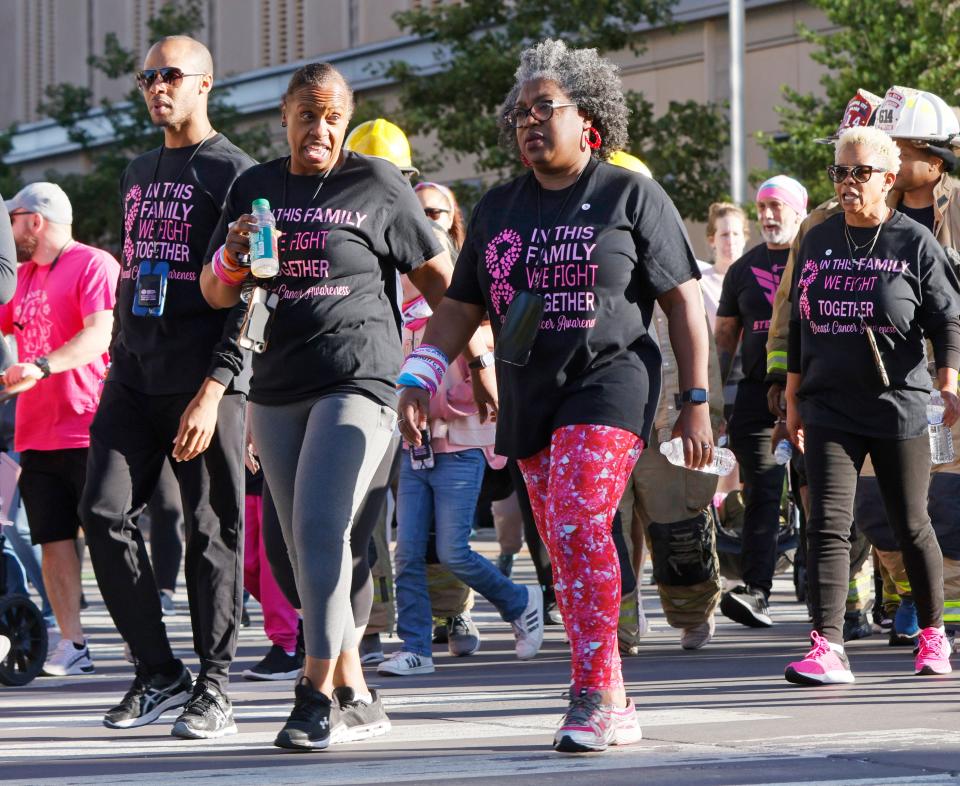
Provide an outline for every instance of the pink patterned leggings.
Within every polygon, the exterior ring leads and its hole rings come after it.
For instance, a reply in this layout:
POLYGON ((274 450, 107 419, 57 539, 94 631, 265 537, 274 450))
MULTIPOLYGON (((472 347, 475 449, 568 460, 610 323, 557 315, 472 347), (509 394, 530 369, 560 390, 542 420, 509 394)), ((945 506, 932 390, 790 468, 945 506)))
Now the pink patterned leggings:
POLYGON ((617 635, 621 590, 619 563, 611 533, 611 525, 629 477, 643 447, 643 441, 635 434, 615 427, 595 425, 571 425, 553 431, 550 445, 535 456, 518 461, 527 487, 536 525, 551 558, 558 605, 571 646, 572 688, 575 692, 617 689, 623 686, 617 635))

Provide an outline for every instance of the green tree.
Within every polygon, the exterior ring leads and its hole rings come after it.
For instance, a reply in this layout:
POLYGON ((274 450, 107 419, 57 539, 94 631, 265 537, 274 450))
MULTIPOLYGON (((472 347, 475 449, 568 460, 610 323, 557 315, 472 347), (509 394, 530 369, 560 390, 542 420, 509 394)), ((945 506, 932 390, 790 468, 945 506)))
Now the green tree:
MULTIPOLYGON (((120 233, 119 180, 127 165, 134 157, 162 143, 162 131, 152 124, 141 93, 133 83, 132 75, 140 68, 140 55, 124 48, 115 34, 106 34, 103 54, 89 57, 89 63, 109 79, 130 79, 131 87, 121 104, 104 100, 96 107, 88 88, 66 83, 48 86, 39 110, 65 128, 71 141, 81 146, 88 163, 85 172, 65 174, 50 170, 46 174, 47 179, 59 183, 68 194, 74 207, 74 235, 82 241, 114 250, 118 247, 120 233), (98 107, 110 129, 112 138, 109 144, 97 145, 83 123, 98 107)), ((209 113, 215 128, 228 134, 235 143, 255 157, 269 155, 269 134, 263 125, 241 129, 239 112, 226 103, 227 90, 216 89, 210 94, 209 113)), ((147 23, 150 42, 174 34, 197 35, 203 26, 201 0, 168 0, 147 23)))
POLYGON ((823 170, 833 162, 833 147, 813 141, 835 133, 846 104, 860 87, 881 96, 894 84, 932 91, 954 105, 960 98, 960 73, 955 64, 960 47, 960 3, 937 0, 810 0, 825 13, 832 32, 820 33, 803 26, 798 30, 803 38, 815 46, 811 57, 827 70, 820 81, 825 95, 817 96, 784 88, 785 105, 779 108, 781 134, 759 134, 759 140, 768 152, 774 169, 790 174, 805 183, 814 203, 828 199, 834 192, 823 170))
MULTIPOLYGON (((446 155, 458 159, 475 155, 477 175, 512 176, 521 170, 519 162, 509 158, 497 144, 496 114, 512 84, 521 51, 532 43, 547 37, 561 38, 575 47, 595 47, 603 53, 628 49, 636 54, 643 50, 643 39, 634 32, 641 24, 671 24, 670 11, 676 0, 571 0, 547 4, 539 0, 472 0, 464 3, 428 4, 394 15, 401 29, 437 43, 437 58, 444 66, 438 73, 421 74, 405 62, 393 61, 385 70, 400 83, 401 97, 398 120, 409 133, 435 133, 439 153, 417 157, 425 169, 439 170, 446 155)), ((629 151, 645 160, 686 218, 704 219, 710 202, 722 196, 728 188, 723 152, 729 137, 724 109, 715 104, 671 103, 667 114, 655 118, 652 104, 631 90, 626 97, 631 110, 629 151)))

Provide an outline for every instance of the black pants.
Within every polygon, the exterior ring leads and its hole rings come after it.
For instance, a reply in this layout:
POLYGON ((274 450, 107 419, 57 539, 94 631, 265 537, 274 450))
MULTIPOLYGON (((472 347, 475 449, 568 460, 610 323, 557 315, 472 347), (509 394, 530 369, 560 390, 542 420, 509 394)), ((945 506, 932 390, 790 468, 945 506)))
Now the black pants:
POLYGON ((552 567, 546 547, 541 538, 537 529, 525 482, 516 461, 510 460, 508 464, 510 474, 517 496, 523 524, 524 535, 535 569, 536 576, 542 590, 552 595, 553 591, 552 567))
MULTIPOLYGON (((191 394, 156 396, 144 394, 117 383, 108 383, 92 426, 87 479, 80 510, 98 583, 110 614, 141 668, 150 673, 173 674, 180 667, 173 655, 162 618, 156 582, 136 519, 153 494, 191 394)), ((226 692, 229 666, 235 654, 242 599, 243 440, 245 396, 225 395, 219 406, 216 432, 207 451, 191 461, 173 464, 182 500, 186 531, 185 572, 195 650, 201 662, 200 677, 226 692)))
POLYGON ((748 587, 762 590, 769 597, 777 560, 777 548, 780 523, 780 509, 786 469, 774 461, 770 443, 773 427, 760 421, 749 423, 737 422, 736 415, 731 427, 731 445, 740 467, 740 475, 744 485, 744 521, 741 540, 741 578, 748 587))
POLYGON ((164 463, 157 486, 147 505, 150 527, 150 555, 158 589, 175 591, 178 576, 183 555, 183 538, 182 534, 184 522, 179 486, 172 464, 170 461, 164 463))
POLYGON ((865 458, 869 453, 874 466, 888 519, 900 543, 906 568, 913 592, 921 628, 942 625, 943 595, 942 556, 927 511, 927 495, 930 473, 929 441, 926 434, 908 440, 880 439, 809 425, 805 430, 805 455, 810 494, 811 514, 807 527, 808 570, 814 628, 832 643, 842 643, 842 624, 849 584, 851 524, 857 478, 865 458))

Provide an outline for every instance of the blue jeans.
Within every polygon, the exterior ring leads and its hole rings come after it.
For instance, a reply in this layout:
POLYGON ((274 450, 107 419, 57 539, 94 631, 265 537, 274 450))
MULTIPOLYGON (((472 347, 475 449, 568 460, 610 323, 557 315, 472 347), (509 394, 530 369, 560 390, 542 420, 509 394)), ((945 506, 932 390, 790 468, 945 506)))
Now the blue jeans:
POLYGON ((472 550, 468 542, 485 466, 485 455, 477 448, 452 453, 436 454, 434 469, 412 470, 408 450, 402 458, 397 501, 396 587, 398 611, 398 632, 406 651, 425 656, 432 654, 432 614, 426 576, 426 552, 431 521, 435 520, 437 553, 440 560, 459 579, 482 595, 495 606, 504 620, 509 622, 518 618, 527 605, 527 588, 508 579, 489 561, 472 550))

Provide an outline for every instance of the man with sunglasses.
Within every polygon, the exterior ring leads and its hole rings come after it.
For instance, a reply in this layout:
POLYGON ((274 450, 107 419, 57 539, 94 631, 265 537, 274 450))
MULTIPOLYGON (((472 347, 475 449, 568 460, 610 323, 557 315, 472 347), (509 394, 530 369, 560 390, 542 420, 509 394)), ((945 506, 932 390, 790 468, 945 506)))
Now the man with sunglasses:
POLYGON ((237 732, 227 691, 229 667, 234 656, 241 609, 242 573, 240 554, 243 489, 242 439, 247 375, 237 340, 242 309, 214 311, 201 295, 199 279, 208 240, 219 221, 228 190, 238 175, 256 163, 212 127, 206 109, 213 85, 213 65, 208 49, 187 36, 170 36, 151 46, 137 80, 153 124, 163 130, 163 145, 132 160, 122 179, 122 271, 117 293, 111 370, 103 391, 103 403, 92 425, 87 481, 81 505, 94 568, 105 603, 136 661, 136 676, 124 699, 105 714, 104 723, 109 728, 131 728, 154 722, 165 711, 185 705, 171 732, 183 738, 211 738, 237 732), (171 456, 182 497, 186 529, 186 583, 200 671, 195 684, 186 666, 174 656, 166 633, 154 576, 136 518, 155 490, 164 463, 171 456))

